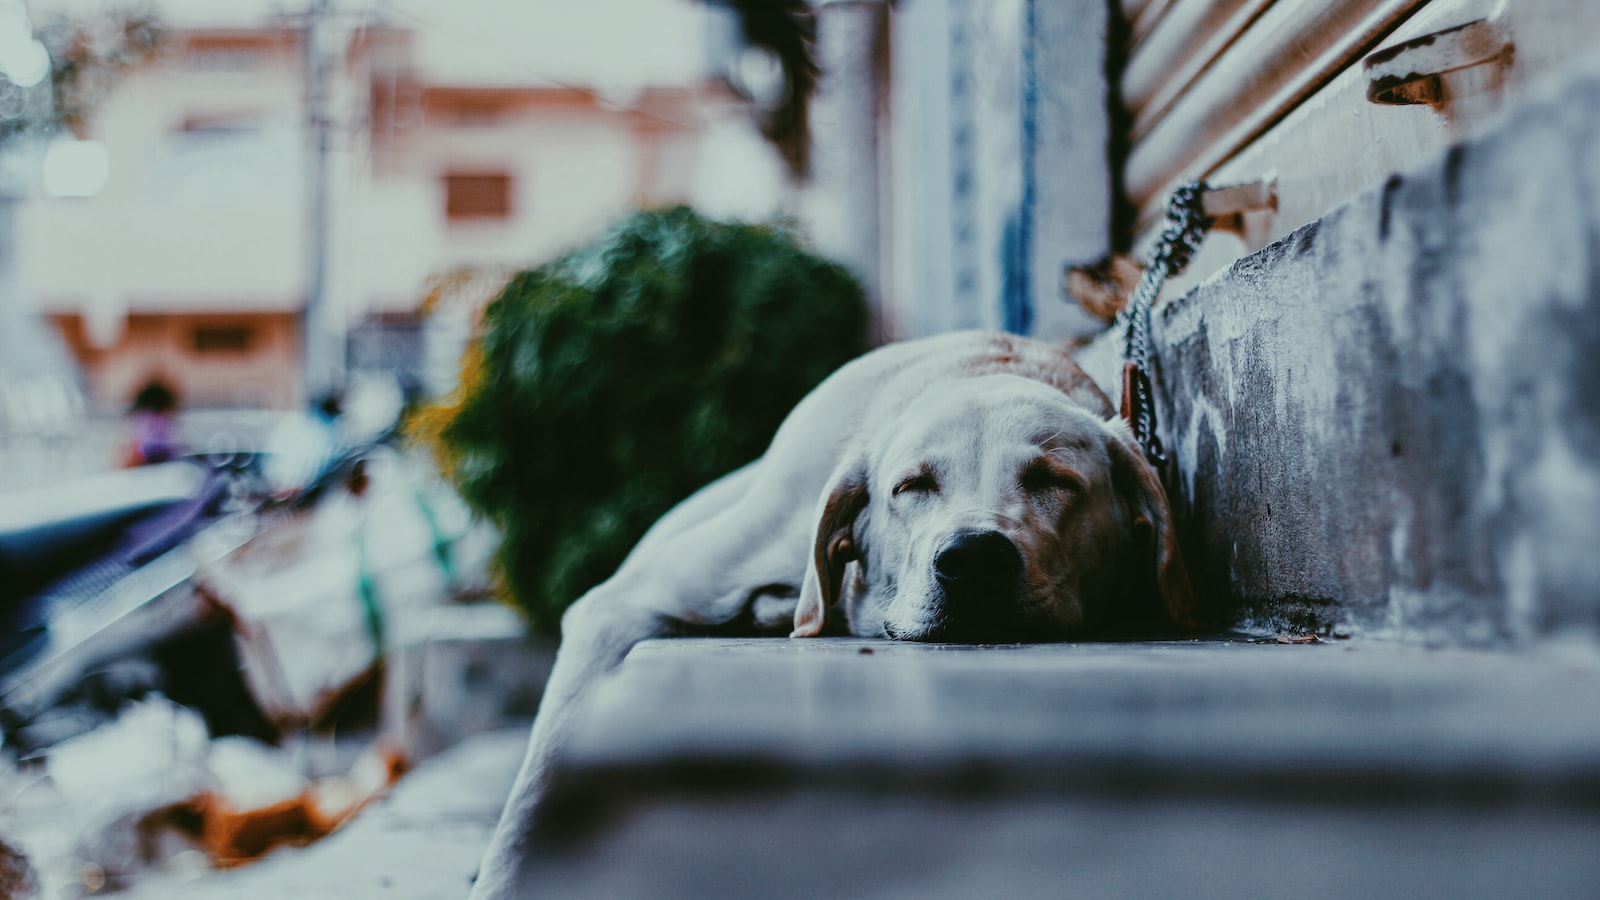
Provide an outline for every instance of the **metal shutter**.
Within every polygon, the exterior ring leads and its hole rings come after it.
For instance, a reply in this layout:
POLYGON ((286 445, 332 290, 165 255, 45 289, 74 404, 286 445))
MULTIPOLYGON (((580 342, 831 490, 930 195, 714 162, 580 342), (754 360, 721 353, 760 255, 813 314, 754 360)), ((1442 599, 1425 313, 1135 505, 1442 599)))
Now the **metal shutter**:
POLYGON ((1170 285, 1173 291, 1312 220, 1405 167, 1440 153, 1451 141, 1483 124, 1511 98, 1600 42, 1600 4, 1591 0, 1120 0, 1131 38, 1119 85, 1129 127, 1122 179, 1125 201, 1132 207, 1138 231, 1147 235, 1171 186, 1188 177, 1204 177, 1213 185, 1259 185, 1237 195, 1270 200, 1270 205, 1226 217, 1187 277, 1170 285))

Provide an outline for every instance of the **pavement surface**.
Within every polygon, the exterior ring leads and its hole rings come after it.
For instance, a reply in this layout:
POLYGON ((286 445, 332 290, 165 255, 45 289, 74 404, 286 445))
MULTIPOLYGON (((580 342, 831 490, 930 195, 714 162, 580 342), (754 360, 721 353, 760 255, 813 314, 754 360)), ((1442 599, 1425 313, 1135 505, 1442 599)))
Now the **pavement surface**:
MULTIPOLYGON (((1424 649, 1363 641, 1280 646, 1239 640, 973 648, 847 640, 674 640, 644 643, 592 694, 556 779, 528 896, 565 898, 838 897, 1600 897, 1600 654, 1591 646, 1519 654, 1424 649)), ((464 896, 524 747, 525 727, 478 736, 427 762, 349 826, 312 847, 277 852, 261 863, 182 884, 150 882, 130 897, 456 898, 464 896)))
POLYGON ((351 823, 324 839, 307 847, 278 849, 259 862, 233 870, 196 872, 191 877, 157 876, 142 881, 133 889, 113 896, 135 900, 200 900, 207 897, 240 900, 361 900, 378 897, 399 900, 459 900, 466 896, 527 744, 527 722, 473 737, 427 761, 401 780, 387 797, 362 811, 351 823))

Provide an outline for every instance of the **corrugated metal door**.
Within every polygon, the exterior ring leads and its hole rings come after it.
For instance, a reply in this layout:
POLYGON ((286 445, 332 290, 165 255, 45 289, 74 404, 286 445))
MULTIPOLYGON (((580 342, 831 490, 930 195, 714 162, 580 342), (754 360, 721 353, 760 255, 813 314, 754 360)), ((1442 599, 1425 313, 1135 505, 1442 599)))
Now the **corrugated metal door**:
POLYGON ((1600 43, 1600 3, 1585 0, 1120 0, 1132 37, 1119 87, 1131 123, 1121 182, 1139 230, 1148 234, 1172 185, 1189 177, 1202 177, 1214 185, 1259 184, 1270 205, 1226 217, 1184 279, 1171 282, 1168 294, 1307 222, 1408 166, 1442 152, 1451 141, 1481 126, 1516 96, 1600 43))

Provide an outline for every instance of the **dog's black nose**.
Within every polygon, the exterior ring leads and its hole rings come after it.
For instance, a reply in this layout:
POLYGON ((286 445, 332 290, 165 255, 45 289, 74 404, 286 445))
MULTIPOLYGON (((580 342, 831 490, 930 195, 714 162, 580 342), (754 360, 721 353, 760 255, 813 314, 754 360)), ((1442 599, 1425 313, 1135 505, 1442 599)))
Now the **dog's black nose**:
POLYGON ((1023 568, 1023 558, 1017 546, 1007 537, 997 531, 964 531, 951 535, 939 548, 934 559, 935 577, 948 598, 982 600, 999 603, 1009 599, 1014 592, 1023 568))

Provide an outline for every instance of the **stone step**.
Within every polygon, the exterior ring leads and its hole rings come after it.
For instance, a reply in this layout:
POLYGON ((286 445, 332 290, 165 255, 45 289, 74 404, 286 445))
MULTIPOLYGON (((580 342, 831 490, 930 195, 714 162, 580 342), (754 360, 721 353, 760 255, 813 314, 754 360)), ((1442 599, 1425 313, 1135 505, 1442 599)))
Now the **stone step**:
POLYGON ((999 889, 1025 896, 1265 896, 1596 896, 1600 887, 1600 658, 1586 647, 1565 656, 1434 650, 1371 642, 1284 646, 1229 640, 977 648, 848 640, 677 640, 644 643, 590 697, 559 767, 538 829, 541 852, 530 889, 542 896, 982 896, 999 889))

